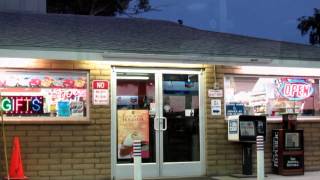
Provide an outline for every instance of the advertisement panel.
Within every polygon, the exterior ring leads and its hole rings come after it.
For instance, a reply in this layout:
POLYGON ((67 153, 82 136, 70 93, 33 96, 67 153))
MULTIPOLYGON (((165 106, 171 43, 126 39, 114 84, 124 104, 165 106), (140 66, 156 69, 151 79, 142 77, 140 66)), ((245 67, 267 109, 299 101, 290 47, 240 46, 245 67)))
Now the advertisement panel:
POLYGON ((118 135, 117 139, 118 143, 118 159, 128 159, 132 158, 133 142, 135 140, 141 140, 142 144, 142 158, 149 158, 150 155, 149 150, 149 114, 148 110, 119 110, 117 111, 118 135))

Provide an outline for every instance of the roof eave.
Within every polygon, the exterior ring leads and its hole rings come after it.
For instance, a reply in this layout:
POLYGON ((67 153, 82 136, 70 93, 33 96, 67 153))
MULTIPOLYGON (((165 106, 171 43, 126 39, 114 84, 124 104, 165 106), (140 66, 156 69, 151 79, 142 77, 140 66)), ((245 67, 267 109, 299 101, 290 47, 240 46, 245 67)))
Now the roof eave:
POLYGON ((258 66, 267 66, 290 67, 307 67, 320 68, 320 60, 307 60, 275 58, 255 57, 248 57, 230 56, 232 55, 224 56, 218 55, 196 54, 168 54, 160 53, 162 54, 152 53, 132 53, 109 51, 84 51, 86 50, 78 51, 45 50, 23 49, 25 50, 12 49, 0 49, 1 57, 14 58, 26 58, 43 59, 66 60, 83 60, 106 61, 110 62, 110 64, 116 64, 117 62, 126 63, 124 62, 145 63, 172 63, 195 64, 211 64, 232 65, 239 66, 243 65, 258 66))

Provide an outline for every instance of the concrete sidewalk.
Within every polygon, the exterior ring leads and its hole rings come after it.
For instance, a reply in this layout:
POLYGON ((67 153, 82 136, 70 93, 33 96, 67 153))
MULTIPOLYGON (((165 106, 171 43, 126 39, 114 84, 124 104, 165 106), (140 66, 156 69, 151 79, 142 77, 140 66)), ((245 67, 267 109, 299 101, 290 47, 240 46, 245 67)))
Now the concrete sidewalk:
MULTIPOLYGON (((305 172, 305 174, 304 175, 290 176, 284 176, 272 174, 267 174, 267 177, 265 177, 265 180, 316 180, 320 179, 320 171, 314 171, 310 172, 305 172)), ((212 178, 212 180, 247 180, 255 180, 258 178, 237 178, 229 176, 215 176, 210 178, 212 178)))
MULTIPOLYGON (((272 174, 267 174, 267 177, 265 177, 265 180, 316 180, 320 179, 320 171, 314 171, 310 172, 305 172, 305 174, 304 175, 290 176, 284 176, 272 174)), ((257 178, 238 178, 230 176, 214 176, 210 177, 197 177, 179 178, 160 178, 155 179, 151 178, 147 178, 144 180, 257 180, 257 178)))

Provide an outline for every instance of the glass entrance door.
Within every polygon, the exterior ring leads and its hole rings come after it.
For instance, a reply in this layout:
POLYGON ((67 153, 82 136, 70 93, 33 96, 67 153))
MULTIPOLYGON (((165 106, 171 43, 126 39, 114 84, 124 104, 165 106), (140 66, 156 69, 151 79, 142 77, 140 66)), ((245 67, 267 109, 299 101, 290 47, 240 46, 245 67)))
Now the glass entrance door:
POLYGON ((142 140, 142 161, 143 177, 178 176, 195 176, 203 174, 203 143, 201 117, 200 78, 200 73, 197 71, 185 72, 187 71, 159 70, 118 69, 114 74, 115 78, 115 88, 113 97, 116 101, 115 111, 113 111, 113 126, 112 130, 113 138, 113 152, 117 156, 112 158, 115 164, 113 173, 117 179, 133 177, 133 167, 132 148, 133 140, 138 139, 142 140))
POLYGON ((161 90, 162 108, 161 106, 164 130, 160 132, 160 140, 161 144, 160 146, 161 154, 160 158, 161 162, 161 176, 188 176, 201 175, 200 152, 199 103, 199 74, 178 74, 173 72, 169 74, 162 74, 162 85, 161 90))

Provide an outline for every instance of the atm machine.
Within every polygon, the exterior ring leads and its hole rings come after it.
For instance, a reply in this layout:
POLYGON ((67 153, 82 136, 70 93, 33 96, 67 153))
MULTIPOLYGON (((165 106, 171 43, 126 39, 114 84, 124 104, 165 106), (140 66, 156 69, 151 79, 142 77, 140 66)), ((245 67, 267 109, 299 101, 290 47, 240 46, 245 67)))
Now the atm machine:
POLYGON ((265 141, 266 137, 266 116, 241 115, 239 116, 229 116, 228 119, 228 140, 230 141, 237 142, 241 143, 243 148, 242 155, 243 160, 242 161, 242 171, 243 175, 252 175, 252 146, 256 141, 256 136, 263 136, 265 141))

